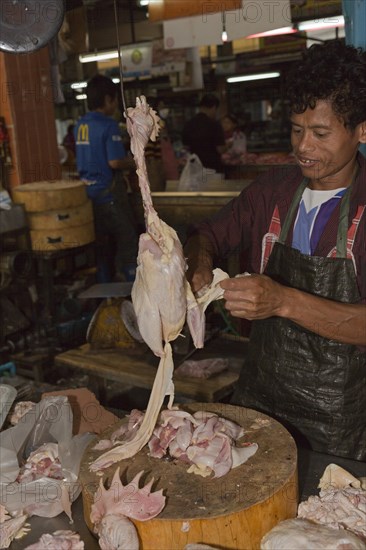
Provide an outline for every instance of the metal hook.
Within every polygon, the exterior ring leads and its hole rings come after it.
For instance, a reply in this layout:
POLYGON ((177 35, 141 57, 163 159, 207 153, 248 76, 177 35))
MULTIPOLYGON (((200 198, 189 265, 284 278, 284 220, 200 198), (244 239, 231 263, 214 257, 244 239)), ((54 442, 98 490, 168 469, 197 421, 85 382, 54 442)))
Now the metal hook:
POLYGON ((122 101, 125 117, 125 119, 130 118, 128 114, 127 109, 124 92, 123 73, 121 50, 119 32, 118 17, 117 0, 114 0, 114 10, 116 30, 117 45, 118 51, 119 70, 120 74, 120 82, 122 101))

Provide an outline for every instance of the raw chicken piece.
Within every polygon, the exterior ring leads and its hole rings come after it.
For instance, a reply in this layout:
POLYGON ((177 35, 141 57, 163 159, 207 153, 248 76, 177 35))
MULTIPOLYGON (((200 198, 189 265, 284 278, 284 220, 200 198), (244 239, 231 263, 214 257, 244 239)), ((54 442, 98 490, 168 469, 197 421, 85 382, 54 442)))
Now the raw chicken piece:
POLYGON ((144 417, 144 413, 134 408, 128 416, 128 422, 124 423, 116 430, 112 434, 110 439, 103 439, 98 442, 93 448, 93 450, 104 450, 112 448, 115 444, 119 443, 123 440, 124 444, 125 443, 132 440, 137 432, 139 427, 141 424, 144 417))
POLYGON ((137 474, 131 482, 125 486, 122 485, 119 468, 117 468, 112 480, 111 487, 107 490, 100 479, 99 490, 95 494, 90 517, 94 525, 94 531, 99 535, 99 544, 102 550, 139 550, 138 536, 134 525, 128 518, 144 521, 154 518, 162 511, 165 505, 165 498, 161 490, 154 492, 150 492, 154 479, 141 489, 139 487, 139 481, 144 472, 137 474))
POLYGON ((4 505, 0 504, 0 524, 9 519, 10 519, 11 516, 9 514, 4 505))
POLYGON ((229 360, 222 358, 207 358, 209 359, 198 360, 200 361, 191 360, 187 360, 182 363, 174 372, 175 376, 190 377, 205 379, 209 378, 214 375, 222 372, 228 369, 229 365, 229 360))
POLYGON ((208 306, 212 301, 217 300, 223 297, 224 291, 219 284, 223 280, 229 278, 229 275, 217 267, 213 272, 213 279, 210 285, 206 286, 199 291, 196 298, 188 284, 187 291, 187 323, 196 348, 203 348, 204 344, 205 328, 205 312, 208 306))
POLYGON ((30 401, 21 401, 16 404, 12 413, 10 417, 10 422, 12 425, 16 425, 24 416, 27 413, 35 407, 35 403, 30 401))
POLYGON ((0 549, 8 548, 13 540, 25 534, 22 530, 28 518, 28 515, 19 515, 19 516, 9 519, 5 521, 0 524, 0 549))
MULTIPOLYGON (((187 288, 187 322, 196 348, 203 348, 204 344, 205 328, 205 312, 209 304, 214 301, 223 298, 224 291, 219 284, 222 280, 229 278, 228 274, 219 268, 213 269, 213 278, 211 284, 204 287, 198 291, 197 295, 194 295, 189 284, 187 288)), ((250 273, 244 272, 235 276, 238 277, 250 276, 250 273)))
POLYGON ((320 492, 319 496, 310 496, 307 501, 300 503, 298 510, 298 517, 308 519, 327 526, 334 529, 347 529, 359 536, 363 536, 366 540, 366 491, 351 487, 347 487, 343 489, 334 489, 330 488, 320 492))
POLYGON ((84 542, 80 540, 80 535, 70 530, 60 530, 55 532, 52 534, 43 534, 39 540, 35 543, 26 547, 24 550, 84 550, 84 542))
POLYGON ((136 529, 133 523, 126 517, 119 515, 110 514, 104 517, 103 517, 99 525, 99 545, 102 550, 140 550, 139 541, 136 529))
POLYGON ((59 458, 58 443, 45 443, 30 454, 26 462, 22 467, 18 476, 17 481, 20 483, 27 483, 44 476, 54 479, 63 479, 64 476, 59 458))
POLYGON ((318 487, 319 489, 324 490, 331 488, 335 489, 348 487, 346 486, 350 485, 356 488, 361 488, 361 481, 341 467, 335 464, 331 463, 326 468, 319 482, 318 487))
POLYGON ((122 435, 124 441, 128 441, 133 438, 138 429, 142 422, 145 414, 137 409, 132 409, 128 417, 128 423, 121 426, 111 434, 111 439, 114 444, 117 439, 120 439, 122 435))
POLYGON ((94 450, 103 451, 109 449, 113 447, 113 444, 111 440, 109 439, 101 439, 96 445, 91 448, 94 450))
POLYGON ((310 521, 302 519, 291 519, 281 522, 262 538, 260 550, 302 550, 318 549, 327 550, 366 550, 366 546, 364 542, 353 534, 345 531, 336 531, 324 526, 315 524, 310 521))

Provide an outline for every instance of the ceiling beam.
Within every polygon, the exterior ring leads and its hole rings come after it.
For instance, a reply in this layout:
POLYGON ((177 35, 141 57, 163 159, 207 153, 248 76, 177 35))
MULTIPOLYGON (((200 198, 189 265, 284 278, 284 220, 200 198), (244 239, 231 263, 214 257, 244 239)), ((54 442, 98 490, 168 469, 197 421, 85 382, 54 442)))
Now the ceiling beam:
POLYGON ((150 0, 148 9, 149 11, 149 21, 161 21, 171 19, 201 15, 207 15, 220 12, 240 9, 242 4, 241 0, 150 0))

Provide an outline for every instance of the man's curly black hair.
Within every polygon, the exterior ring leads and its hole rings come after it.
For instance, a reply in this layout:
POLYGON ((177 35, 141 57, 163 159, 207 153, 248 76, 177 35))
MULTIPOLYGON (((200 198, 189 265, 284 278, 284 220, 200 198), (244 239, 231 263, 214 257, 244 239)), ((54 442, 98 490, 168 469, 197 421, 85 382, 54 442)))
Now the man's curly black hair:
POLYGON ((302 61, 295 66, 288 76, 287 85, 287 96, 289 100, 292 112, 299 114, 304 112, 308 108, 314 109, 318 100, 329 100, 335 113, 349 129, 354 130, 358 124, 366 120, 366 52, 360 48, 346 45, 341 40, 333 40, 320 45, 314 45, 304 52, 302 61))

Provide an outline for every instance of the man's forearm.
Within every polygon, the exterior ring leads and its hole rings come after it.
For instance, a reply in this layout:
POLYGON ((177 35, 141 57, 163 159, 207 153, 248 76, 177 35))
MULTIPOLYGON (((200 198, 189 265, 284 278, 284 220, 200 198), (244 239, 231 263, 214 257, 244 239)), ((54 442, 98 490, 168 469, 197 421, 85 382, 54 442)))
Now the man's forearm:
POLYGON ((186 274, 187 279, 191 285, 193 291, 196 292, 205 286, 211 283, 213 274, 212 276, 214 251, 211 242, 207 237, 198 234, 193 236, 188 240, 184 249, 184 253, 187 260, 187 264, 188 268, 186 274))
POLYGON ((337 302, 312 295, 306 293, 292 288, 285 288, 283 304, 281 307, 279 315, 289 319, 306 329, 326 338, 339 341, 344 343, 362 346, 366 346, 366 306, 359 304, 349 304, 337 302))
POLYGON ((188 261, 189 270, 194 270, 201 266, 208 267, 212 269, 213 264, 214 250, 213 246, 211 242, 206 236, 200 234, 196 234, 190 237, 184 247, 184 253, 188 261))

